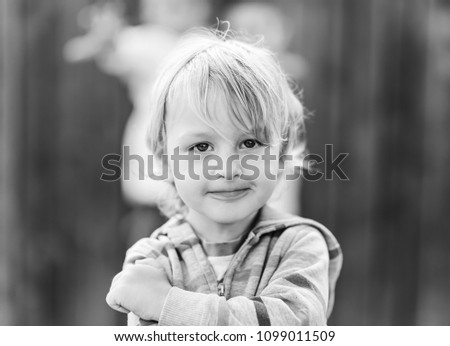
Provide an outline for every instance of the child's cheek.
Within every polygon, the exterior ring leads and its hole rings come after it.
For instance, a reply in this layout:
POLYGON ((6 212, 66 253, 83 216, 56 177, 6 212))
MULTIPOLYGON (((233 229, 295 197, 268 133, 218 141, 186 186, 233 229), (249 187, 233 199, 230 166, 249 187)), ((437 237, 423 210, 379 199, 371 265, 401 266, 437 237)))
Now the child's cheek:
POLYGON ((202 159, 198 155, 196 156, 189 155, 185 155, 174 159, 172 159, 170 165, 172 174, 175 180, 181 180, 185 181, 188 180, 193 181, 191 180, 197 181, 202 179, 203 170, 202 169, 202 159))
POLYGON ((269 148, 260 148, 262 149, 253 152, 249 154, 246 154, 241 157, 241 164, 243 176, 243 180, 276 180, 278 173, 280 165, 279 164, 279 156, 277 150, 273 150, 269 148))
POLYGON ((264 176, 266 179, 273 180, 277 180, 280 168, 279 146, 275 146, 267 148, 262 156, 262 160, 264 164, 264 176))

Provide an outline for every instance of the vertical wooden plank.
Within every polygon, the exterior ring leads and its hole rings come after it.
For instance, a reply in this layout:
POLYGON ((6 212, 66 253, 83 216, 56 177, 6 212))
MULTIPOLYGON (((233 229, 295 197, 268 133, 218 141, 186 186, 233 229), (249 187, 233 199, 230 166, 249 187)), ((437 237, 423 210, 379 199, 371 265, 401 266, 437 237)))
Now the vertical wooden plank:
POLYGON ((450 170, 450 150, 449 135, 450 129, 450 102, 449 98, 450 92, 450 4, 443 1, 432 1, 428 17, 428 51, 426 92, 424 93, 426 105, 424 115, 426 119, 424 139, 424 174, 421 203, 422 212, 421 235, 421 251, 419 273, 420 282, 419 289, 418 314, 417 323, 423 325, 450 325, 450 312, 448 308, 450 304, 450 235, 448 227, 450 220, 449 206, 450 202, 450 183, 448 178, 450 170))
POLYGON ((23 184, 25 226, 23 231, 24 241, 23 263, 25 272, 26 292, 23 301, 24 324, 39 325, 55 325, 60 318, 57 308, 58 291, 60 290, 60 274, 64 268, 58 259, 64 249, 53 218, 58 206, 54 190, 56 145, 54 140, 58 125, 57 101, 58 97, 55 42, 59 24, 54 1, 48 0, 36 2, 26 0, 23 4, 22 22, 26 43, 23 53, 24 61, 23 69, 24 75, 22 88, 24 125, 22 129, 22 135, 25 141, 24 155, 25 163, 25 178, 23 184))
MULTIPOLYGON (((119 222, 123 209, 120 182, 108 183, 99 180, 102 171, 101 158, 108 153, 121 153, 121 138, 125 122, 131 110, 131 105, 127 99, 125 87, 116 79, 101 72, 93 61, 72 66, 63 61, 59 65, 61 71, 60 84, 61 97, 59 101, 61 122, 57 139, 58 143, 57 191, 60 207, 57 217, 59 226, 72 245, 68 255, 70 259, 68 265, 72 274, 66 278, 65 292, 70 299, 68 303, 70 314, 66 312, 64 320, 77 325, 105 325, 124 324, 124 318, 109 308, 105 302, 105 297, 114 274, 120 269, 123 259, 126 234, 120 234, 119 222)), ((60 4, 61 16, 65 24, 60 34, 61 52, 63 42, 82 33, 76 23, 76 15, 88 1, 71 1, 60 4)))
POLYGON ((21 269, 18 252, 20 241, 21 219, 18 195, 18 186, 20 182, 21 173, 19 169, 20 165, 20 157, 21 139, 19 135, 20 122, 20 68, 22 40, 19 11, 20 2, 11 0, 0 0, 0 97, 1 101, 0 124, 0 304, 1 308, 0 317, 0 325, 14 325, 20 321, 20 312, 17 307, 21 290, 21 269))
POLYGON ((403 2, 404 9, 403 50, 400 63, 400 69, 402 77, 402 88, 399 93, 401 117, 401 126, 398 130, 397 139, 401 160, 395 161, 399 163, 400 191, 403 206, 400 215, 397 228, 402 231, 395 231, 395 239, 396 247, 394 252, 393 261, 399 263, 394 268, 395 282, 395 294, 394 313, 392 321, 392 325, 413 325, 417 323, 417 309, 419 278, 418 274, 421 233, 422 212, 421 208, 422 192, 422 184, 425 164, 424 147, 424 126, 427 120, 425 116, 425 101, 424 97, 426 76, 426 29, 428 9, 428 2, 416 0, 403 2))
POLYGON ((334 146, 334 157, 341 153, 350 153, 341 166, 348 177, 348 181, 341 180, 335 175, 330 183, 334 190, 333 199, 336 234, 344 250, 345 266, 341 275, 342 285, 338 287, 337 297, 342 305, 337 305, 335 319, 342 324, 365 324, 368 317, 364 308, 370 278, 368 273, 370 242, 370 216, 372 190, 371 183, 374 177, 372 167, 374 141, 373 126, 373 114, 369 108, 373 86, 373 77, 371 66, 374 53, 371 49, 371 1, 344 1, 341 12, 341 35, 339 63, 334 67, 339 71, 333 92, 339 101, 334 107, 336 114, 331 142, 334 146))
MULTIPOLYGON (((387 295, 373 289, 373 285, 379 285, 385 288, 388 283, 382 275, 385 271, 384 262, 385 258, 383 257, 373 263, 373 258, 377 259, 380 255, 376 252, 379 233, 377 228, 376 201, 377 189, 380 176, 377 171, 378 163, 377 158, 380 142, 380 134, 378 130, 381 122, 380 118, 378 90, 383 90, 381 86, 384 81, 386 72, 381 63, 383 59, 383 49, 386 39, 385 29, 391 18, 385 14, 389 9, 386 2, 375 1, 370 2, 367 20, 368 25, 367 48, 367 81, 363 76, 359 82, 359 87, 366 85, 366 98, 362 101, 366 104, 362 112, 368 116, 364 118, 366 128, 366 132, 360 136, 354 144, 358 147, 365 149, 361 151, 360 169, 364 170, 366 179, 360 188, 366 188, 367 194, 364 198, 365 202, 364 219, 365 237, 363 242, 365 246, 364 255, 365 264, 364 273, 364 297, 362 302, 363 318, 363 325, 379 324, 388 310, 377 310, 375 304, 386 299, 387 295), (381 278, 376 276, 381 273, 381 278)), ((396 31, 390 34, 395 35, 396 31)))
POLYGON ((397 202, 392 199, 397 197, 394 192, 397 181, 392 182, 393 176, 397 172, 391 166, 396 158, 393 153, 395 146, 396 103, 395 96, 400 86, 398 73, 401 23, 402 14, 399 2, 378 1, 373 5, 373 28, 376 42, 374 48, 373 53, 377 58, 373 68, 379 76, 372 97, 379 103, 373 103, 376 120, 374 124, 377 143, 372 159, 375 163, 374 171, 376 175, 372 183, 374 187, 372 218, 373 222, 373 233, 372 242, 369 253, 370 263, 369 271, 371 275, 370 284, 366 305, 367 310, 371 311, 372 315, 368 317, 368 323, 376 325, 388 325, 392 315, 394 300, 392 292, 393 284, 391 272, 393 256, 391 250, 394 245, 391 238, 395 231, 392 219, 396 214, 397 202))
POLYGON ((372 260, 372 267, 375 277, 372 294, 372 310, 380 316, 373 324, 415 324, 416 318, 418 278, 417 274, 421 218, 420 207, 423 157, 422 146, 424 118, 423 113, 424 107, 422 99, 425 71, 425 44, 423 36, 427 4, 421 1, 405 2, 396 2, 395 11, 390 11, 390 18, 384 30, 386 39, 382 51, 382 65, 378 67, 385 73, 377 91, 378 109, 380 120, 377 130, 380 142, 377 155, 377 172, 375 226, 379 235, 376 239, 372 260), (381 295, 382 301, 374 300, 381 295))
POLYGON ((0 314, 0 325, 4 325, 9 324, 12 308, 9 296, 11 285, 9 275, 10 275, 8 265, 10 260, 8 251, 9 229, 12 222, 8 212, 11 205, 8 201, 7 196, 13 195, 8 187, 10 178, 8 151, 11 147, 7 129, 8 124, 7 114, 12 115, 9 111, 10 105, 8 105, 8 89, 12 87, 8 85, 11 78, 7 78, 6 74, 9 69, 10 57, 6 53, 11 51, 8 45, 8 39, 7 35, 8 29, 8 23, 6 19, 9 15, 6 0, 0 1, 0 85, 0 98, 1 102, 0 123, 0 304, 3 308, 4 312, 0 314))

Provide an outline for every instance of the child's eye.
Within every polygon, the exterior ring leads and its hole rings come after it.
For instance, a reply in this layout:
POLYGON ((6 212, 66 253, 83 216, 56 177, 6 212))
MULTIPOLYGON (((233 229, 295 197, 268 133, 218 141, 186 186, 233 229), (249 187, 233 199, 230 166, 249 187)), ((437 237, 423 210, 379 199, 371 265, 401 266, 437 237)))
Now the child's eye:
POLYGON ((192 148, 200 152, 204 152, 208 150, 210 147, 210 145, 206 143, 199 143, 192 147, 192 148))
POLYGON ((247 139, 242 142, 242 145, 246 148, 250 149, 255 147, 259 145, 260 144, 257 140, 251 139, 247 139))

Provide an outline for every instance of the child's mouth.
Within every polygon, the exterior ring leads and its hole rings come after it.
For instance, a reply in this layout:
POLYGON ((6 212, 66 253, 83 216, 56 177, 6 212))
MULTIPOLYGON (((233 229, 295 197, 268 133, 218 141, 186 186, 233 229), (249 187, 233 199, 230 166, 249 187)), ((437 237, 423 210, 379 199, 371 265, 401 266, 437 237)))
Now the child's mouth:
POLYGON ((242 197, 247 194, 250 189, 248 188, 242 188, 244 189, 240 189, 229 191, 210 191, 208 194, 212 197, 217 199, 226 200, 233 200, 238 199, 242 197))

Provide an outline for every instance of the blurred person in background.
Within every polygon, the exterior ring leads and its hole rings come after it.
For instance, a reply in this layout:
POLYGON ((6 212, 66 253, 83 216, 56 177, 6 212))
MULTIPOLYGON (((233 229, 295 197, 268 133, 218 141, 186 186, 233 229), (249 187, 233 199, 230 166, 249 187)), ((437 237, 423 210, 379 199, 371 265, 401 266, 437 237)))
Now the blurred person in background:
POLYGON ((94 59, 101 71, 116 76, 127 86, 133 109, 127 121, 122 140, 122 164, 121 185, 124 198, 134 208, 125 218, 122 227, 127 234, 126 238, 130 242, 147 235, 165 221, 157 208, 158 202, 166 192, 166 183, 151 179, 148 173, 150 152, 146 144, 145 137, 148 127, 148 117, 151 101, 149 97, 159 66, 183 32, 193 27, 206 24, 212 11, 211 0, 138 0, 138 25, 130 25, 126 17, 127 1, 110 1, 95 3, 83 9, 78 16, 79 25, 87 31, 85 35, 71 39, 65 46, 65 59, 73 63, 94 59))
POLYGON ((430 18, 429 35, 431 42, 430 46, 431 52, 431 57, 436 74, 441 81, 450 81, 450 0, 439 1, 435 9, 430 14, 430 18))

